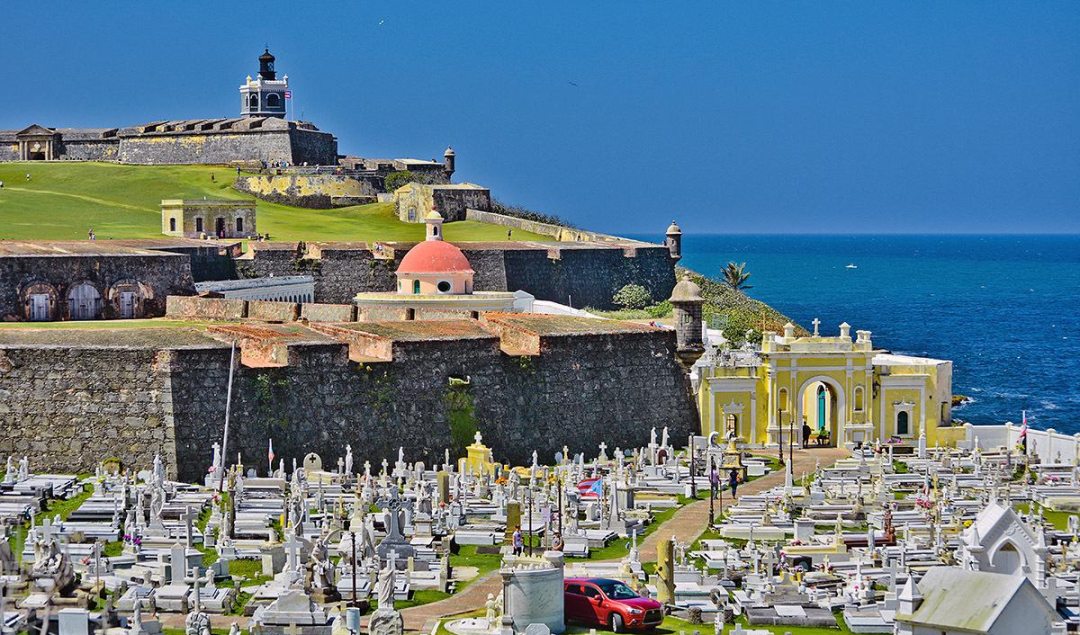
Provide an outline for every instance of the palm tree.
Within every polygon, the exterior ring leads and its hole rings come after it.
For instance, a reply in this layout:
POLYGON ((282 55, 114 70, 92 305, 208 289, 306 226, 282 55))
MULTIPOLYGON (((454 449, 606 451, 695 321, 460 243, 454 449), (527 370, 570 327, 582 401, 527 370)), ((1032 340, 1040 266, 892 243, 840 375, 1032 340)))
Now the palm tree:
POLYGON ((733 261, 729 261, 722 269, 722 273, 724 281, 728 286, 734 290, 743 290, 752 288, 752 285, 746 284, 751 275, 750 273, 745 271, 746 263, 737 264, 733 261))

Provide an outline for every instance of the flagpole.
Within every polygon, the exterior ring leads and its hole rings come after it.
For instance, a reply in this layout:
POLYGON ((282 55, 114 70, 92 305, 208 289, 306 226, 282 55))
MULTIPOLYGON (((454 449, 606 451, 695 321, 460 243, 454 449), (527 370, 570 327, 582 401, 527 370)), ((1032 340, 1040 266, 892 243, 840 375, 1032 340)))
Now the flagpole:
POLYGON ((233 382, 236 340, 234 339, 231 346, 228 384, 227 389, 227 396, 225 414, 225 424, 223 433, 222 452, 222 465, 220 469, 218 488, 218 494, 223 491, 224 470, 224 465, 227 455, 227 443, 229 427, 232 386, 233 382))

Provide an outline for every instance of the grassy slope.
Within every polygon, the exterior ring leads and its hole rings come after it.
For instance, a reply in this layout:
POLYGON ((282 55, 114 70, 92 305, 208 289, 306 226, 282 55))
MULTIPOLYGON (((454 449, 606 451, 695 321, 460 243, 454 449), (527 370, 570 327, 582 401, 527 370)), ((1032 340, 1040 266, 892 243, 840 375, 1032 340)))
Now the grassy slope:
MULTIPOLYGON (((69 163, 0 163, 0 179, 5 185, 0 191, 0 239, 85 239, 91 227, 100 239, 143 238, 161 238, 160 203, 162 199, 203 197, 241 199, 250 197, 231 188, 235 172, 226 168, 206 166, 143 166, 73 162, 69 163)), ((273 240, 344 241, 379 240, 424 240, 424 225, 399 222, 392 214, 393 204, 380 203, 329 210, 308 210, 259 201, 258 231, 270 234, 273 240)), ((505 227, 468 221, 446 224, 445 235, 448 240, 462 242, 507 239, 505 227)), ((548 238, 515 229, 513 238, 517 240, 548 240, 548 238)))
MULTIPOLYGON (((762 332, 767 330, 782 333, 784 324, 793 320, 765 304, 746 296, 743 292, 732 289, 718 279, 709 278, 690 270, 690 278, 701 287, 703 297, 706 301, 703 307, 703 316, 706 320, 717 321, 722 325, 724 335, 728 340, 738 344, 743 343, 748 329, 754 332, 752 336, 755 341, 760 341, 762 332)), ((803 327, 796 325, 796 336, 810 335, 803 327)), ((680 268, 677 273, 680 277, 685 270, 680 268)))

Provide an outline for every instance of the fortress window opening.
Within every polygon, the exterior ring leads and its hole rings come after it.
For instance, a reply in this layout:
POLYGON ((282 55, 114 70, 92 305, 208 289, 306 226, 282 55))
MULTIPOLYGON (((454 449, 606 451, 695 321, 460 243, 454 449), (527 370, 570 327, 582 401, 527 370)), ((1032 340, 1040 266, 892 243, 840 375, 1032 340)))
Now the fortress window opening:
POLYGON ((204 230, 203 220, 200 216, 195 219, 195 231, 198 233, 202 233, 204 230))
POLYGON ((896 431, 897 435, 909 435, 909 415, 907 411, 901 411, 897 413, 896 424, 896 431))
POLYGON ((175 232, 176 230, 176 219, 174 218, 170 218, 169 221, 169 227, 170 231, 175 232))
POLYGON ((243 226, 243 218, 237 216, 236 221, 236 232, 240 233, 244 231, 243 226))
POLYGON ((440 280, 437 285, 437 288, 440 293, 448 293, 452 290, 452 286, 450 282, 446 280, 440 280))
POLYGON ((280 98, 276 93, 272 93, 267 95, 266 104, 268 108, 275 108, 279 107, 280 103, 280 98))
POLYGON ((725 436, 730 437, 733 435, 737 435, 737 425, 738 419, 736 414, 727 414, 725 418, 725 436))

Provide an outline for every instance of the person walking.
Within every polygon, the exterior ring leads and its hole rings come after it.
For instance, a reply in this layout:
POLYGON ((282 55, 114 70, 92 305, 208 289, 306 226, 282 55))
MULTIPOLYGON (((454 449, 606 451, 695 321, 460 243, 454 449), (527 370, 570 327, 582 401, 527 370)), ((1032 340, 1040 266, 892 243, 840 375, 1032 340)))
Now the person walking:
POLYGON ((709 478, 712 498, 717 498, 719 490, 721 486, 720 481, 720 476, 719 472, 714 463, 710 470, 709 478))
POLYGON ((516 526, 512 536, 513 549, 513 553, 516 557, 522 555, 524 549, 523 540, 523 536, 520 525, 516 526))
POLYGON ((737 499, 737 489, 739 482, 739 475, 737 470, 733 468, 730 471, 728 477, 728 482, 731 493, 732 499, 737 499))

